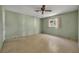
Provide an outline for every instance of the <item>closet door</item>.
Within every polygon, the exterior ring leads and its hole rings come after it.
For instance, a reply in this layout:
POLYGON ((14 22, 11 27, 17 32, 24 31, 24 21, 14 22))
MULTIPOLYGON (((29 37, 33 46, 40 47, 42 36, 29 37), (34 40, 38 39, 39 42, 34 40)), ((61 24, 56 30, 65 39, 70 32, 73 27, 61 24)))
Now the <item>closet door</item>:
POLYGON ((24 27, 23 25, 24 29, 24 32, 23 30, 24 34, 25 35, 28 36, 26 35, 30 35, 34 34, 33 27, 34 29, 34 21, 32 17, 28 16, 25 15, 23 20, 24 22, 24 27))
POLYGON ((29 31, 28 35, 33 35, 34 33, 33 29, 34 31, 34 18, 32 17, 27 17, 29 18, 28 21, 29 19, 28 24, 28 33, 29 31))
POLYGON ((24 15, 23 16, 22 23, 23 27, 22 25, 23 32, 22 30, 23 33, 23 36, 27 36, 28 34, 28 20, 26 16, 24 15))
POLYGON ((6 16, 5 19, 5 38, 8 39, 20 36, 21 34, 21 18, 20 17, 21 15, 17 13, 9 11, 6 11, 5 16, 6 16))
POLYGON ((40 19, 39 18, 35 18, 34 16, 34 34, 39 34, 40 32, 40 19))

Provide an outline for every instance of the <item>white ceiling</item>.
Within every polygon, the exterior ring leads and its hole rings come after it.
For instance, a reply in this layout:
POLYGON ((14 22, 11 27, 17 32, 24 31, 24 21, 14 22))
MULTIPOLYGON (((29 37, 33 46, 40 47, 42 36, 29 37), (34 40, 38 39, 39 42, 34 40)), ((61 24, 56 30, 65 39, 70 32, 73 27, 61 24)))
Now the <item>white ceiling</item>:
POLYGON ((78 9, 78 5, 46 5, 46 9, 49 9, 53 11, 51 12, 45 12, 42 16, 41 12, 35 12, 35 10, 39 10, 41 7, 41 5, 7 5, 3 6, 5 9, 16 12, 28 15, 33 16, 35 16, 41 18, 52 16, 59 14, 66 13, 67 12, 74 11, 78 9))

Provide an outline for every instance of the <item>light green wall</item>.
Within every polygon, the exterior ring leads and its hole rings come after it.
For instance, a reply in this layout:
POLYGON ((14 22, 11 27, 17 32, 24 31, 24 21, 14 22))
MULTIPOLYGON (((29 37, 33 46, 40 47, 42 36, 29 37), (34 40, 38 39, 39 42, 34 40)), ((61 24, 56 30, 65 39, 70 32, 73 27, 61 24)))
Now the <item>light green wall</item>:
POLYGON ((78 40, 79 38, 79 8, 78 10, 78 40))
POLYGON ((46 18, 41 19, 42 25, 42 32, 45 33, 58 36, 68 38, 77 40, 78 38, 78 26, 77 28, 78 24, 77 21, 78 23, 78 19, 77 15, 78 17, 78 12, 77 11, 71 12, 60 15, 57 15, 61 17, 61 27, 59 29, 53 28, 55 27, 49 28, 48 25, 48 19, 50 18, 54 18, 58 16, 54 16, 46 18))
POLYGON ((78 9, 78 48, 79 46, 79 7, 78 9))
POLYGON ((3 41, 3 27, 2 16, 2 7, 0 5, 0 49, 2 47, 3 41))
POLYGON ((5 15, 6 13, 5 17, 6 15, 5 20, 5 33, 6 31, 5 35, 6 37, 4 38, 9 39, 13 37, 25 36, 29 35, 36 34, 40 33, 40 19, 35 17, 25 15, 14 12, 8 11, 6 9, 5 15))
POLYGON ((40 33, 40 19, 39 19, 35 17, 23 15, 23 34, 24 36, 27 35, 37 34, 40 33))

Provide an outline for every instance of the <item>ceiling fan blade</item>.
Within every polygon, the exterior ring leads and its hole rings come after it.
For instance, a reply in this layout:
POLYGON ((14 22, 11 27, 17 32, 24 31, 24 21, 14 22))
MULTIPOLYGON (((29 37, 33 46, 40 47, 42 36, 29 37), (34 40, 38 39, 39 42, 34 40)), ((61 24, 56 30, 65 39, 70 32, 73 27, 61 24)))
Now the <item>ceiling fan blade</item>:
POLYGON ((45 12, 52 12, 52 10, 45 10, 45 12))
POLYGON ((40 10, 34 10, 37 12, 42 11, 40 10))

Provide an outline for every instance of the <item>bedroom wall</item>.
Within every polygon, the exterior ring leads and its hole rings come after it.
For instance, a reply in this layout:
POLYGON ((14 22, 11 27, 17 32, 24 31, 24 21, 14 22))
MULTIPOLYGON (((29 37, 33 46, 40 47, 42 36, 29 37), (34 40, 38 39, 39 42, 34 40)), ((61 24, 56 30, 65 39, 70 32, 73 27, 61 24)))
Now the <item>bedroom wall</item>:
POLYGON ((79 46, 79 7, 78 9, 78 48, 79 46))
POLYGON ((0 49, 1 49, 3 42, 3 27, 2 16, 2 7, 0 5, 0 49))
POLYGON ((78 11, 72 11, 74 12, 65 13, 61 15, 53 16, 46 18, 41 19, 42 27, 42 33, 44 33, 58 36, 72 39, 77 40, 78 40, 78 26, 77 28, 78 24, 78 11), (58 29, 57 29, 53 27, 49 28, 48 25, 48 19, 50 18, 54 18, 58 16, 62 17, 61 18, 61 27, 58 29))
POLYGON ((5 38, 8 39, 15 37, 24 36, 35 34, 41 33, 40 32, 40 19, 35 17, 25 15, 18 13, 6 10, 5 15, 5 38))

